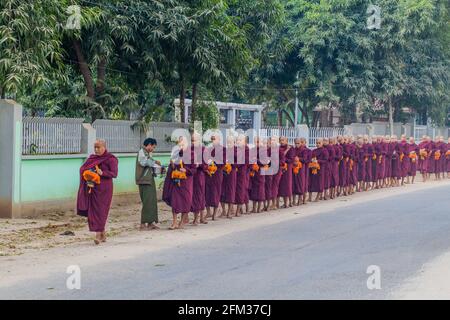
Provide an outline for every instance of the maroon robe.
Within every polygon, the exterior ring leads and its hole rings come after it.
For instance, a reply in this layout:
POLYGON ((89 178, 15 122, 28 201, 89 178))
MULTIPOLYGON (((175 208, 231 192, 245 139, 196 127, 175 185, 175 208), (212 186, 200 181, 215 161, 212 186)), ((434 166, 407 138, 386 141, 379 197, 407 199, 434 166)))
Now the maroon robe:
POLYGON ((332 164, 331 171, 331 186, 332 188, 336 187, 340 185, 339 174, 339 164, 340 160, 342 157, 342 148, 339 144, 335 144, 334 146, 333 144, 334 152, 334 158, 331 163, 332 164))
POLYGON ((358 182, 364 182, 366 179, 366 163, 365 159, 368 157, 366 149, 363 145, 361 147, 357 147, 357 161, 356 159, 357 164, 358 182))
MULTIPOLYGON (((179 183, 175 182, 171 177, 172 171, 176 169, 179 170, 181 166, 178 160, 177 163, 172 162, 169 166, 164 183, 163 194, 163 201, 172 208, 172 213, 180 214, 181 213, 189 213, 191 210, 193 198, 193 175, 198 166, 194 164, 187 164, 183 163, 183 166, 186 170, 186 174, 187 178, 179 181, 179 183)), ((180 150, 178 156, 181 158, 183 155, 183 150, 180 150)))
POLYGON ((358 162, 357 148, 355 143, 351 143, 353 144, 350 144, 350 155, 351 153, 350 159, 353 160, 353 165, 351 169, 349 168, 350 181, 348 182, 352 185, 356 185, 358 180, 358 169, 357 160, 358 162))
MULTIPOLYGON (((219 152, 218 150, 223 149, 223 154, 222 158, 217 160, 216 167, 217 165, 217 171, 211 176, 207 174, 205 177, 205 199, 206 207, 211 207, 216 208, 219 206, 222 192, 222 185, 223 175, 222 170, 224 161, 222 160, 225 156, 225 149, 222 145, 213 146, 209 147, 210 153, 212 157, 216 157, 216 151, 219 152)), ((213 159, 205 159, 208 161, 213 159)))
POLYGON ((431 173, 435 173, 436 171, 436 160, 434 159, 435 155, 435 153, 438 149, 435 142, 430 142, 428 146, 428 148, 431 154, 429 155, 428 164, 428 172, 431 173))
POLYGON ((387 152, 387 144, 385 143, 377 143, 375 149, 375 151, 377 155, 376 169, 377 175, 377 179, 384 179, 385 177, 385 164, 387 152))
POLYGON ((250 200, 255 201, 265 201, 266 199, 265 188, 265 178, 266 176, 261 174, 262 169, 263 165, 259 160, 260 157, 259 152, 259 147, 256 147, 256 154, 254 159, 250 159, 250 163, 253 164, 253 163, 257 163, 260 169, 250 178, 250 200))
POLYGON ((390 177, 397 179, 401 178, 401 170, 400 157, 401 151, 400 147, 398 143, 391 143, 390 146, 389 150, 389 154, 391 159, 391 172, 390 177))
POLYGON ((113 178, 116 178, 118 174, 118 158, 106 151, 102 156, 91 155, 80 168, 80 182, 77 199, 77 214, 88 218, 89 230, 93 232, 104 232, 112 200, 113 192, 113 178), (96 165, 103 172, 99 185, 96 185, 92 188, 90 193, 86 183, 83 178, 83 172, 86 170, 95 170, 96 165))
POLYGON ((328 144, 328 145, 324 147, 327 149, 329 157, 328 162, 326 165, 327 167, 327 172, 325 176, 325 189, 329 189, 332 187, 333 173, 333 166, 335 159, 335 149, 333 145, 328 144))
POLYGON ((409 163, 410 165, 408 154, 409 154, 409 150, 408 143, 405 141, 403 141, 399 143, 399 149, 400 155, 403 154, 403 160, 400 161, 400 163, 401 177, 404 178, 408 175, 409 169, 409 163))
POLYGON ((271 191, 272 199, 276 198, 278 196, 280 181, 282 175, 282 171, 281 167, 285 160, 285 156, 283 152, 281 146, 278 148, 279 156, 278 170, 272 177, 272 182, 271 191))
POLYGON ((236 189, 237 175, 237 171, 236 158, 237 152, 235 147, 231 148, 227 148, 227 152, 230 153, 226 155, 227 162, 231 164, 231 172, 227 173, 223 169, 222 191, 221 196, 221 203, 233 204, 235 201, 236 189))
POLYGON ((423 149, 428 152, 427 150, 428 148, 428 142, 424 141, 423 141, 419 143, 418 147, 419 151, 417 154, 419 161, 419 171, 423 174, 428 172, 428 157, 424 157, 422 160, 422 157, 420 155, 420 150, 423 149))
MULTIPOLYGON (((273 179, 274 175, 268 174, 266 174, 264 179, 265 181, 265 200, 271 200, 275 198, 277 196, 272 194, 272 187, 273 179)), ((270 159, 271 155, 271 148, 268 148, 267 151, 267 155, 270 159)), ((269 166, 270 168, 270 163, 269 166)))
MULTIPOLYGON (((445 155, 446 161, 446 172, 449 173, 450 173, 450 155, 446 156, 445 155)), ((450 143, 447 143, 446 146, 446 152, 450 151, 450 143)))
POLYGON ((441 152, 441 156, 439 162, 439 172, 442 173, 447 172, 446 163, 446 157, 445 155, 447 150, 447 146, 446 143, 442 142, 439 142, 439 148, 441 152))
MULTIPOLYGON (((193 194, 191 211, 195 213, 200 212, 204 210, 206 206, 205 193, 205 175, 207 175, 207 171, 208 167, 206 163, 202 159, 200 164, 197 164, 197 168, 193 170, 193 194)), ((192 161, 199 161, 196 159, 194 159, 194 148, 192 145, 192 161)), ((204 147, 202 147, 201 150, 202 154, 201 155, 203 159, 203 155, 204 147)))
POLYGON ((348 144, 344 142, 341 146, 342 150, 342 156, 339 162, 339 182, 341 187, 347 187, 348 185, 348 171, 349 151, 348 144))
POLYGON ((323 147, 313 150, 312 154, 312 158, 316 158, 318 163, 320 164, 320 169, 317 174, 312 174, 312 169, 310 169, 309 184, 309 192, 323 192, 325 188, 325 182, 324 178, 327 173, 323 168, 325 167, 328 162, 328 157, 329 157, 327 149, 323 147))
POLYGON ((250 171, 249 173, 250 168, 249 161, 249 149, 246 145, 245 147, 237 147, 238 153, 243 152, 245 159, 240 159, 236 165, 237 174, 236 175, 236 187, 235 200, 235 204, 245 204, 249 202, 249 193, 248 193, 250 177, 249 178, 250 171), (245 163, 238 163, 243 162, 245 163))
POLYGON ((372 165, 372 182, 376 182, 378 179, 378 174, 377 170, 378 166, 378 145, 380 145, 376 142, 373 142, 372 145, 372 155, 371 159, 372 165))
POLYGON ((365 161, 366 163, 366 167, 365 182, 371 182, 372 180, 372 161, 373 151, 373 147, 371 144, 367 143, 368 144, 364 144, 364 148, 367 155, 367 157, 365 161))
POLYGON ((413 152, 415 152, 417 157, 416 158, 415 160, 410 159, 409 160, 410 162, 408 175, 411 176, 415 177, 418 169, 419 149, 418 145, 414 143, 415 144, 408 144, 408 155, 407 153, 408 159, 410 154, 413 152))
POLYGON ((295 151, 293 147, 286 145, 280 145, 280 151, 283 152, 284 157, 280 163, 280 167, 287 165, 287 170, 282 169, 281 172, 280 183, 279 181, 278 197, 288 197, 292 196, 293 192, 292 187, 293 187, 292 178, 292 168, 295 156, 295 151))

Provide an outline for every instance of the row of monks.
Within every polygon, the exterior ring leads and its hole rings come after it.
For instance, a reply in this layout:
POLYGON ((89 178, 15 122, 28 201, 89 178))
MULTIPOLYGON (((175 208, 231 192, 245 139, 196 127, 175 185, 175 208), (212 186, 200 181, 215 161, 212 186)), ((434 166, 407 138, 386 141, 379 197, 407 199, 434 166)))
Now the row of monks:
POLYGON ((189 212, 194 214, 193 225, 208 223, 208 218, 224 217, 231 218, 246 214, 297 206, 312 201, 326 200, 368 190, 392 187, 413 183, 417 172, 421 173, 424 182, 433 175, 436 180, 450 178, 450 138, 446 143, 443 137, 437 137, 433 140, 425 135, 418 145, 413 138, 390 136, 343 136, 317 139, 315 149, 309 149, 305 138, 295 139, 294 145, 289 145, 287 137, 255 138, 253 145, 248 145, 246 137, 242 135, 227 138, 226 145, 222 146, 218 137, 213 136, 210 146, 202 146, 201 136, 194 134, 191 143, 187 143, 187 138, 180 138, 177 150, 173 156, 164 182, 163 199, 172 209, 173 217, 171 229, 182 228, 189 220, 189 212), (202 159, 201 163, 183 163, 182 157, 189 153, 193 160, 195 147, 210 148, 211 159, 202 159), (238 148, 244 149, 245 161, 227 161, 224 155, 237 154, 238 148), (276 171, 271 168, 270 156, 273 151, 278 152, 276 171), (214 162, 216 151, 222 149, 224 161, 214 162), (269 158, 259 156, 266 153, 269 158), (178 214, 183 215, 178 221, 178 214))

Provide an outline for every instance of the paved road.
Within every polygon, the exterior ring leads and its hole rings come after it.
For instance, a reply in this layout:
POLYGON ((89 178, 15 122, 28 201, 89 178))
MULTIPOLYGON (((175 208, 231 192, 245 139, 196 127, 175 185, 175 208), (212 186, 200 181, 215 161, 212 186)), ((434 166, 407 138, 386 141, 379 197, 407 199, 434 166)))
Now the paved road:
POLYGON ((81 299, 115 299, 119 298, 142 299, 370 299, 386 299, 409 278, 418 272, 423 264, 450 250, 450 186, 440 187, 383 199, 289 221, 217 238, 212 241, 197 241, 182 247, 141 255, 136 258, 119 261, 113 264, 102 264, 82 269, 82 289, 69 291, 65 288, 66 274, 59 274, 43 279, 20 283, 10 288, 0 288, 0 298, 81 299), (371 265, 378 265, 381 270, 381 290, 368 290, 366 269, 371 265))

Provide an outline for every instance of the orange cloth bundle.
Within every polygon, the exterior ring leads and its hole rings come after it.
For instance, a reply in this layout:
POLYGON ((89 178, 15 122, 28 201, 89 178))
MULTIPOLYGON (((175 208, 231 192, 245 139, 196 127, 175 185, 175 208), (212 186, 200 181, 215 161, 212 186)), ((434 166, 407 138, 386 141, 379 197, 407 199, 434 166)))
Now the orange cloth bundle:
POLYGON ((211 176, 215 174, 218 168, 217 167, 214 162, 214 160, 208 167, 208 172, 209 176, 211 176))
POLYGON ((382 160, 383 156, 381 154, 379 157, 379 164, 383 163, 382 162, 382 160))
POLYGON ((224 169, 223 169, 226 174, 230 174, 232 170, 232 168, 231 164, 227 163, 226 163, 224 167, 224 169))
POLYGON ((404 156, 404 153, 401 153, 399 158, 400 160, 400 162, 402 162, 404 158, 405 154, 404 156))
MULTIPOLYGON (((180 186, 181 180, 183 180, 187 179, 186 173, 176 169, 172 171, 171 178, 174 182, 175 183, 179 186, 180 186)), ((180 167, 181 169, 184 168, 183 165, 183 163, 180 159, 180 167)))
POLYGON ((369 158, 367 155, 364 159, 365 163, 366 162, 370 159, 369 158))
POLYGON ((97 185, 100 184, 101 179, 99 174, 97 173, 99 169, 97 165, 95 168, 96 169, 95 171, 89 170, 85 170, 82 175, 84 180, 85 180, 87 185, 89 189, 89 195, 95 186, 97 183, 97 185))
POLYGON ((288 164, 286 163, 284 163, 284 165, 282 165, 281 169, 282 167, 282 171, 287 171, 288 167, 288 164))
POLYGON ((408 156, 411 160, 411 162, 415 163, 417 159, 417 155, 415 151, 411 151, 408 156))
POLYGON ((293 173, 296 175, 298 175, 303 166, 301 162, 302 161, 297 161, 299 162, 296 162, 293 168, 293 173))
POLYGON ((372 160, 376 160, 377 159, 377 155, 375 153, 374 155, 373 153, 372 160))
POLYGON ((450 150, 448 150, 445 155, 446 155, 446 158, 449 159, 450 157, 450 150))
MULTIPOLYGON (((260 166, 259 168, 258 164, 254 163, 255 164, 252 164, 251 168, 250 177, 254 177, 257 171, 258 172, 260 170, 260 166)), ((268 170, 268 166, 264 166, 264 169, 268 170)))
POLYGON ((354 161, 352 160, 350 160, 349 169, 351 171, 353 171, 354 161))
POLYGON ((311 163, 310 163, 308 167, 311 169, 311 173, 314 175, 317 175, 319 170, 320 170, 320 164, 318 163, 316 158, 313 158, 311 163))
POLYGON ((428 157, 428 154, 426 150, 424 149, 420 149, 419 153, 420 155, 421 160, 426 160, 424 159, 428 157))
POLYGON ((437 161, 440 160, 441 156, 441 154, 439 150, 437 151, 436 151, 434 155, 434 159, 437 161))

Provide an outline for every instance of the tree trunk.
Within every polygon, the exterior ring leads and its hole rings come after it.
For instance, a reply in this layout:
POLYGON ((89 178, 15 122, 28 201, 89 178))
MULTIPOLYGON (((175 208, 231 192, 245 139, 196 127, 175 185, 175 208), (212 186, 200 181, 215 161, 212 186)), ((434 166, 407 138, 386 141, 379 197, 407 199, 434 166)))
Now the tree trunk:
POLYGON ((98 96, 102 94, 104 90, 105 86, 106 70, 106 58, 104 57, 102 57, 99 62, 97 68, 97 73, 96 92, 96 96, 98 96))
POLYGON ((388 99, 389 113, 389 120, 390 134, 391 136, 394 135, 394 128, 393 111, 392 99, 389 95, 388 99))
POLYGON ((191 121, 194 122, 195 120, 195 109, 197 102, 197 84, 198 83, 194 82, 192 88, 192 96, 191 113, 191 121))
POLYGON ((75 50, 79 67, 82 74, 87 92, 87 96, 91 98, 91 99, 95 99, 95 94, 94 83, 91 72, 85 58, 81 48, 81 44, 79 40, 73 40, 73 46, 75 50))
POLYGON ((184 80, 182 73, 180 73, 180 101, 179 105, 181 122, 183 123, 185 122, 184 119, 185 101, 186 96, 184 80))

